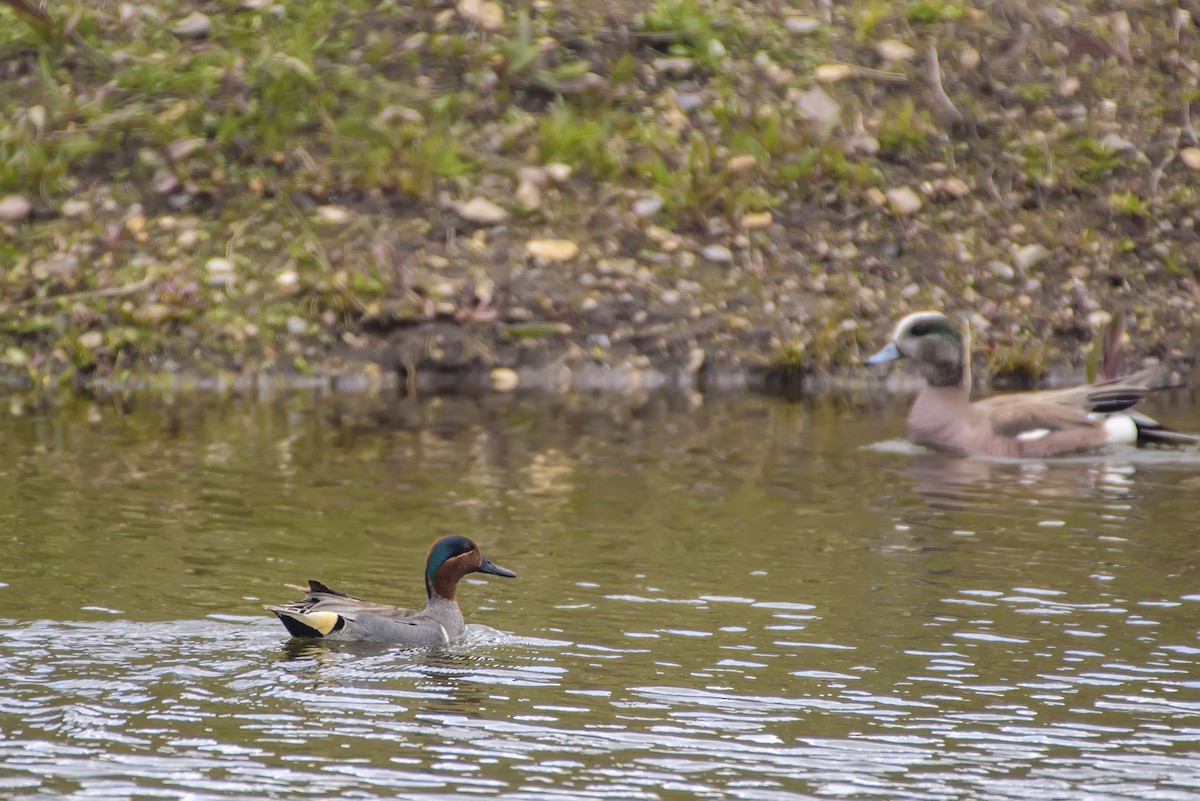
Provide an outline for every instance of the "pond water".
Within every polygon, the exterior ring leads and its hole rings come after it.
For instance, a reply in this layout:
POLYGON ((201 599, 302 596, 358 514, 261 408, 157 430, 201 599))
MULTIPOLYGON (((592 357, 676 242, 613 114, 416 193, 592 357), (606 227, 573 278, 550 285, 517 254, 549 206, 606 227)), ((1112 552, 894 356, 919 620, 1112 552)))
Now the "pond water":
MULTIPOLYGON (((1001 463, 932 455, 902 444, 905 399, 841 400, 808 405, 761 398, 436 399, 417 402, 298 394, 259 402, 207 397, 107 402, 0 420, 0 798, 441 798, 467 794, 515 799, 1034 799, 1200 799, 1200 451, 1127 450, 1047 463, 1001 463), (439 651, 292 642, 261 605, 298 597, 284 585, 313 577, 368 599, 423 605, 422 559, 434 536, 453 530, 471 535, 489 557, 520 576, 466 581, 458 594, 469 625, 465 639, 439 651)), ((1200 410, 1185 396, 1148 410, 1181 427, 1200 431, 1200 410)))

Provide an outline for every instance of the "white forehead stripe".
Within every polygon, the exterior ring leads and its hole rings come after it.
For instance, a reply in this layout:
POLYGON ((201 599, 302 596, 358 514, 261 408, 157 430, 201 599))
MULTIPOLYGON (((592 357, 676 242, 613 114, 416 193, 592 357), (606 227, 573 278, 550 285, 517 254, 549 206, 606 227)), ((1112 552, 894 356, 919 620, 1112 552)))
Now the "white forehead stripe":
POLYGON ((892 333, 892 341, 897 340, 919 321, 930 320, 949 320, 943 314, 933 311, 918 311, 910 314, 900 319, 895 326, 892 333))

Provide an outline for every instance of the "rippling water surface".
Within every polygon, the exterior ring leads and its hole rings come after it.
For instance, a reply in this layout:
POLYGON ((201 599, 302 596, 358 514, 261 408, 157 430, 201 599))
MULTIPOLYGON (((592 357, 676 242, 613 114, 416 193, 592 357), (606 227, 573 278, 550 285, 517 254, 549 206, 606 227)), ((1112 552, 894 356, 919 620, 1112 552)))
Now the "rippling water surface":
MULTIPOLYGON (((1050 463, 987 462, 926 454, 901 443, 904 402, 793 404, 764 399, 541 402, 507 398, 416 403, 303 395, 261 403, 200 399, 105 405, 0 421, 0 798, 429 798, 468 794, 512 798, 1200 799, 1200 451, 1126 450, 1050 463), (472 580, 459 589, 469 633, 452 647, 430 651, 292 642, 261 605, 296 597, 285 585, 313 577, 365 597, 422 605, 422 558, 433 536, 463 531, 520 578, 472 580)), ((1152 411, 1182 427, 1200 428, 1200 413, 1186 399, 1152 411)))

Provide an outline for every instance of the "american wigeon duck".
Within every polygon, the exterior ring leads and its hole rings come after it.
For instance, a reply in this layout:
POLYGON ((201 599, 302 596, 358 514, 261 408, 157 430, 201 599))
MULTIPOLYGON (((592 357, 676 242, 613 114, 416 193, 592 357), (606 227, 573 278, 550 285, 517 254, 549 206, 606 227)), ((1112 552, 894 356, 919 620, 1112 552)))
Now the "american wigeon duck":
POLYGON ((461 635, 465 627, 464 620, 456 601, 456 591, 459 580, 470 573, 478 572, 513 578, 516 573, 493 563, 483 555, 474 542, 464 536, 450 535, 437 539, 429 550, 426 562, 425 579, 428 601, 424 610, 418 611, 365 601, 330 588, 318 581, 309 580, 309 588, 293 587, 307 593, 305 599, 266 608, 276 614, 293 637, 384 643, 396 643, 416 647, 443 646, 461 635))
POLYGON ((1155 371, 1147 370, 1127 377, 1067 389, 1008 394, 972 402, 964 380, 965 361, 962 337, 950 320, 939 312, 928 311, 912 313, 897 322, 888 344, 866 361, 870 366, 908 357, 919 364, 927 383, 915 400, 908 419, 908 440, 927 447, 979 455, 1036 458, 1085 451, 1116 443, 1151 443, 1192 444, 1200 442, 1200 437, 1171 431, 1145 415, 1126 411, 1154 390, 1148 385, 1155 371))

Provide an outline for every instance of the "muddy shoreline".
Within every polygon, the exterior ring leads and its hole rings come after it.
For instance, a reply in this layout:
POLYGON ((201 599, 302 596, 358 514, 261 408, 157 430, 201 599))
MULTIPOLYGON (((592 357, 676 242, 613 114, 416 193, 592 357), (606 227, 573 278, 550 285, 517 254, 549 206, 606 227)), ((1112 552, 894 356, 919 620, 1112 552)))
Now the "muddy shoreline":
POLYGON ((970 327, 981 390, 1018 389, 1083 381, 1102 329, 1116 313, 1126 319, 1122 369, 1162 363, 1175 383, 1192 384, 1200 362, 1200 144, 1192 120, 1200 118, 1200 29, 1188 9, 1043 8, 934 2, 726 6, 690 0, 510 11, 495 3, 424 4, 392 13, 366 2, 195 4, 161 0, 127 16, 87 7, 61 38, 0 7, 0 104, 12 113, 0 139, 0 371, 44 394, 159 383, 360 385, 422 391, 753 391, 794 395, 913 386, 903 374, 871 374, 861 366, 899 315, 939 308, 970 327))

